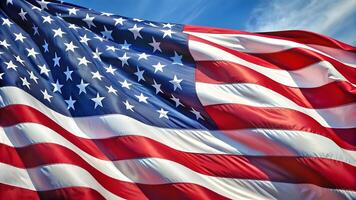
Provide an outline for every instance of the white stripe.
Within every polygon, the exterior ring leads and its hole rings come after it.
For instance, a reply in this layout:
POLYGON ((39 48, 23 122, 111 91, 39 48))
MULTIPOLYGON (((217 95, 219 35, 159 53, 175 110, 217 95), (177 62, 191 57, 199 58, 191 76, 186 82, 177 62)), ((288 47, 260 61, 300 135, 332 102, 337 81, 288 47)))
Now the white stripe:
MULTIPOLYGON (((152 132, 158 132, 161 136, 152 138, 151 135, 151 130, 143 129, 138 132, 144 132, 148 133, 149 138, 153 139, 176 150, 184 152, 204 154, 218 154, 233 155, 256 156, 298 156, 323 158, 336 160, 356 166, 356 152, 342 149, 330 140, 324 137, 314 134, 297 131, 270 130, 264 129, 230 131, 225 134, 217 132, 210 133, 201 131, 198 135, 189 131, 181 131, 177 130, 178 134, 171 132, 163 132, 158 129, 152 132), (256 147, 262 148, 261 143, 269 151, 257 150, 256 147), (237 139, 242 138, 249 141, 248 145, 237 139), (182 146, 180 144, 186 141, 187 143, 182 146), (273 150, 267 147, 274 146, 273 150)), ((48 128, 40 124, 28 123, 22 123, 10 127, 0 128, 0 143, 13 147, 25 147, 33 144, 46 143, 58 144, 74 151, 94 167, 101 163, 102 161, 84 152, 59 134, 48 128)), ((119 171, 117 174, 113 165, 106 168, 100 169, 100 171, 118 179, 126 179, 119 171)), ((128 133, 123 133, 122 135, 135 135, 128 133)), ((134 134, 138 136, 144 134, 134 134)))
MULTIPOLYGON (((290 197, 297 199, 307 199, 312 197, 318 199, 334 199, 339 195, 349 199, 356 199, 356 192, 350 191, 324 188, 309 184, 294 184, 266 181, 242 179, 235 179, 215 177, 208 176, 196 173, 181 165, 167 160, 149 158, 147 159, 140 159, 121 161, 116 164, 117 168, 124 172, 125 174, 137 183, 147 184, 151 185, 173 183, 193 183, 204 187, 228 198, 235 199, 286 199, 290 197), (180 173, 171 173, 173 171, 180 173)), ((118 199, 118 197, 108 191, 96 181, 94 177, 87 171, 77 166, 66 164, 55 164, 36 167, 27 169, 29 176, 21 177, 21 175, 26 174, 26 169, 21 169, 5 164, 0 163, 0 170, 12 173, 4 173, 0 178, 0 183, 7 184, 15 182, 15 186, 33 190, 32 186, 27 184, 31 176, 33 184, 37 191, 44 191, 68 187, 75 187, 75 186, 92 188, 97 191, 107 199, 118 199), (26 177, 26 180, 21 180, 26 177)))
POLYGON ((280 39, 266 37, 254 35, 240 34, 219 34, 207 33, 189 32, 185 32, 191 35, 210 41, 223 46, 243 52, 254 53, 273 53, 294 48, 302 48, 310 50, 321 54, 334 59, 342 63, 351 67, 356 67, 356 57, 355 53, 350 52, 343 50, 319 45, 311 44, 306 45, 292 41, 280 39))
MULTIPOLYGON (((281 84, 291 87, 306 88, 313 88, 322 86, 335 81, 349 81, 333 67, 333 65, 326 61, 322 61, 305 67, 297 70, 289 70, 291 71, 284 70, 267 68, 245 60, 223 50, 205 43, 200 42, 192 40, 189 40, 189 48, 194 60, 201 61, 226 61, 236 63, 242 65, 246 67, 262 74, 281 84)), ((356 84, 352 84, 355 88, 356 84)))
POLYGON ((0 162, 0 183, 1 183, 17 187, 19 187, 31 190, 36 190, 35 187, 32 182, 29 174, 28 174, 26 169, 23 169, 11 166, 0 162))
MULTIPOLYGON (((258 199, 262 198, 275 199, 287 199, 288 196, 299 197, 301 199, 305 199, 305 193, 301 193, 300 191, 305 191, 318 193, 320 198, 326 197, 335 196, 333 189, 327 189, 309 184, 293 184, 268 181, 254 180, 238 179, 215 177, 199 174, 180 164, 167 160, 155 158, 147 158, 143 159, 138 159, 121 161, 116 164, 117 168, 124 172, 126 176, 130 177, 134 182, 148 184, 182 183, 193 183, 207 188, 231 199, 258 199)), ((341 194, 356 197, 356 192, 348 191, 340 191, 341 194)))
MULTIPOLYGON (((38 110, 68 131, 78 137, 90 139, 103 139, 117 136, 134 135, 147 137, 180 151, 195 153, 224 154, 249 155, 255 155, 259 156, 268 155, 295 156, 295 154, 306 156, 314 156, 328 158, 342 161, 354 165, 356 161, 356 152, 343 149, 336 145, 333 141, 326 137, 312 133, 302 131, 280 130, 258 129, 231 131, 229 132, 244 138, 250 138, 250 141, 259 141, 264 140, 265 145, 275 146, 277 147, 282 145, 288 147, 290 151, 279 150, 276 147, 274 153, 268 152, 258 151, 252 143, 247 144, 243 141, 239 141, 226 135, 226 132, 201 130, 169 129, 150 126, 124 115, 117 114, 88 117, 74 118, 68 117, 58 113, 48 108, 39 101, 24 91, 15 87, 5 87, 0 89, 0 94, 12 94, 10 95, 3 95, 3 100, 0 104, 2 106, 14 104, 21 104, 31 106, 38 110), (122 126, 122 124, 129 124, 129 126, 122 126), (306 146, 303 144, 311 144, 306 146)), ((0 129, 1 134, 11 136, 11 141, 6 137, 0 137, 1 142, 8 145, 12 142, 22 139, 15 129, 10 131, 11 128, 0 129)), ((31 135, 29 141, 23 144, 29 144, 32 142, 59 141, 59 139, 44 138, 31 135)), ((35 126, 24 122, 23 124, 16 128, 27 134, 31 134, 35 131, 25 131, 27 126, 35 126)), ((23 140, 19 145, 23 143, 23 140)))
POLYGON ((324 127, 337 128, 352 128, 356 127, 356 122, 355 118, 356 114, 356 103, 349 104, 335 107, 319 109, 314 109, 302 107, 285 97, 274 91, 259 85, 247 83, 235 84, 216 84, 202 83, 196 82, 196 91, 201 103, 205 106, 209 105, 224 104, 241 104, 250 106, 261 107, 285 108, 295 110, 303 113, 311 117, 324 127))
MULTIPOLYGON (((189 132, 183 132, 179 135, 162 132, 166 136, 154 138, 159 142, 179 151, 194 153, 209 154, 247 155, 250 156, 299 156, 324 158, 336 160, 347 163, 356 167, 356 157, 354 151, 343 150, 330 140, 324 137, 313 134, 294 131, 270 130, 257 129, 255 130, 248 130, 230 131, 230 136, 247 139, 251 141, 249 145, 233 139, 228 136, 221 133, 205 133, 201 132, 201 136, 192 134, 189 132), (274 151, 263 152, 255 149, 255 145, 252 141, 257 141, 263 143, 267 146, 274 146, 274 151), (189 142, 185 146, 180 146, 172 142, 180 143, 190 139, 194 141, 193 143, 189 142), (224 152, 218 152, 222 150, 218 145, 220 144, 226 147, 224 152), (180 136, 185 135, 184 141, 180 136)), ((86 160, 94 165, 102 160, 95 159, 90 161, 91 157, 54 131, 40 124, 23 123, 13 126, 0 129, 0 143, 15 147, 22 147, 39 143, 51 143, 60 145, 71 149, 86 160)), ((112 168, 105 169, 101 170, 107 173, 111 170, 116 171, 112 168)), ((123 176, 119 173, 118 177, 123 176)))
POLYGON ((108 191, 99 183, 95 179, 90 173, 79 167, 73 165, 61 164, 50 165, 32 168, 25 169, 19 168, 9 165, 0 162, 0 171, 5 173, 0 173, 0 183, 10 185, 27 189, 34 191, 46 191, 64 188, 69 187, 81 187, 90 188, 97 191, 99 193, 106 199, 123 199, 108 191))
POLYGON ((14 147, 22 147, 38 143, 51 143, 60 145, 67 148, 71 150, 93 167, 97 169, 108 176, 122 181, 131 182, 131 180, 124 175, 119 171, 111 161, 102 160, 95 157, 87 153, 76 146, 67 140, 63 137, 52 130, 42 125, 26 123, 27 124, 19 124, 19 125, 3 129, 2 133, 0 135, 2 142, 7 140, 2 138, 7 137, 10 143, 6 145, 14 147))

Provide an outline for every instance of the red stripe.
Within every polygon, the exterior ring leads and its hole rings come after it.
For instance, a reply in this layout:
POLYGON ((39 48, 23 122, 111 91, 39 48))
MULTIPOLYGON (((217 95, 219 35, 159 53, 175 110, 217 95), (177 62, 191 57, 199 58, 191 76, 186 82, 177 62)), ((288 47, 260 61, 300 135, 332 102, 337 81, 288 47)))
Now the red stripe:
POLYGON ((33 200, 46 199, 50 200, 59 199, 64 199, 73 200, 77 199, 90 200, 96 200, 105 199, 98 192, 90 188, 78 187, 70 187, 52 190, 46 191, 36 191, 30 190, 23 188, 8 185, 0 183, 0 197, 3 197, 7 200, 19 200, 17 199, 25 200, 29 199, 33 200))
MULTIPOLYGON (((6 198, 6 200, 19 200, 17 199, 26 200, 39 200, 40 198, 37 192, 35 191, 30 190, 13 186, 8 185, 0 183, 0 197, 6 198)), ((2 171, 1 173, 3 173, 2 171)))
POLYGON ((28 122, 34 123, 41 124, 47 127, 60 134, 65 138, 70 141, 79 148, 91 155, 95 155, 98 159, 108 160, 107 156, 99 150, 97 145, 94 140, 91 140, 77 137, 69 132, 54 121, 39 111, 29 106, 23 105, 11 105, 1 108, 0 109, 0 126, 4 126, 3 127, 15 125, 19 123, 23 123, 28 122), (85 143, 82 142, 86 139, 85 143))
POLYGON ((244 105, 236 104, 225 104, 223 105, 214 105, 206 106, 205 110, 214 121, 220 129, 228 130, 235 129, 258 128, 280 129, 305 131, 321 135, 327 137, 343 148, 351 150, 356 150, 355 146, 356 144, 356 138, 354 135, 356 128, 345 129, 327 128, 322 126, 312 118, 309 116, 297 111, 285 108, 263 108, 244 105))
MULTIPOLYGON (((295 157, 277 156, 255 156, 203 154, 182 152, 171 148, 148 138, 136 136, 125 136, 107 139, 96 140, 96 144, 103 150, 110 160, 120 160, 144 158, 151 157, 167 159, 183 165, 199 173, 214 176, 232 178, 264 180, 292 183, 309 183, 325 187, 335 188, 356 189, 356 184, 349 180, 339 178, 348 174, 353 177, 355 170, 353 166, 342 162, 329 159, 308 157, 301 157, 297 155, 295 157), (333 176, 328 175, 333 174, 333 176)), ((41 143, 19 148, 13 148, 0 143, 0 156, 1 162, 24 168, 29 168, 52 163, 66 163, 88 168, 93 171, 92 167, 76 154, 68 148, 56 144, 46 143, 41 143)), ((250 141, 246 141, 246 146, 255 146, 250 141)), ((284 148, 281 145, 274 145, 275 150, 279 147, 284 148)), ((84 145, 86 140, 81 140, 84 145)), ((93 172, 100 173, 98 170, 93 172)))
POLYGON ((297 42, 305 44, 311 44, 325 46, 336 48, 356 53, 356 47, 347 44, 339 41, 327 36, 312 32, 307 31, 295 30, 289 30, 285 31, 265 32, 259 34, 281 38, 288 40, 297 42))
MULTIPOLYGON (((150 149, 150 151, 169 151, 165 153, 158 153, 157 157, 166 158, 177 162, 200 173, 216 176, 231 178, 262 180, 291 183, 308 183, 317 185, 323 187, 356 190, 356 183, 353 178, 356 174, 355 167, 345 163, 329 159, 301 157, 262 156, 264 157, 252 156, 207 155, 195 154, 189 154, 180 152, 176 152, 168 147, 159 149, 159 145, 156 146, 152 145, 132 142, 131 144, 123 144, 131 148, 123 151, 117 146, 114 151, 123 154, 128 159, 133 159, 153 156, 145 152, 150 149), (148 149, 143 148, 139 145, 146 145, 148 149), (131 150, 136 152, 130 153, 126 153, 131 150), (176 160, 175 157, 181 157, 176 160), (139 150, 135 150, 140 146, 139 150)), ((87 163, 79 156, 69 149, 59 145, 46 143, 42 143, 20 148, 12 148, 1 144, 0 147, 2 149, 0 161, 17 167, 28 168, 51 164, 64 163, 79 166, 85 169, 95 177, 105 187, 112 192, 116 191, 115 186, 119 186, 124 190, 116 194, 121 196, 127 190, 133 193, 130 183, 127 183, 113 179, 100 172, 87 163), (21 164, 18 160, 22 160, 21 164)), ((116 145, 123 145, 119 141, 116 145)))
MULTIPOLYGON (((355 167, 348 164, 333 160, 320 158, 306 157, 299 157, 297 154, 296 157, 274 156, 261 156, 209 154, 189 153, 176 150, 153 140, 147 138, 134 136, 117 137, 116 140, 109 139, 100 141, 103 142, 100 146, 107 147, 104 149, 109 149, 111 157, 115 160, 140 158, 145 157, 153 157, 167 159, 181 164, 199 173, 213 176, 233 178, 265 180, 293 183, 310 183, 325 187, 341 187, 345 187, 349 182, 355 190, 356 184, 351 181, 339 182, 338 176, 334 171, 340 172, 340 177, 346 176, 346 174, 355 175, 355 167), (333 174, 333 176, 328 175, 333 174)), ((277 149, 279 145, 275 144, 273 148, 277 149)), ((252 145, 250 141, 248 145, 246 142, 247 147, 252 145)))
MULTIPOLYGON (((4 145, 0 145, 1 152, 0 162, 23 168, 30 168, 43 165, 56 164, 70 164, 81 167, 87 171, 104 187, 110 192, 126 199, 154 199, 149 195, 153 195, 157 191, 165 190, 166 198, 179 192, 189 197, 197 196, 220 196, 219 200, 223 197, 201 186, 190 183, 181 183, 187 187, 197 188, 195 192, 186 191, 182 190, 178 191, 177 188, 176 183, 151 185, 145 184, 138 184, 121 181, 112 178, 102 173, 82 159, 82 158, 69 149, 59 145, 46 143, 42 143, 20 148, 14 148, 4 145), (156 190, 150 192, 150 188, 156 190)), ((178 197, 173 199, 179 199, 178 197)))
MULTIPOLYGON (((257 128, 253 125, 260 125, 260 128, 283 128, 295 130, 294 126, 299 128, 300 130, 309 131, 329 138, 341 147, 347 149, 352 150, 356 150, 355 143, 356 145, 355 137, 353 137, 354 129, 330 129, 323 127, 308 116, 306 116, 296 111, 286 109, 266 109, 246 106, 230 105, 226 105, 227 107, 231 106, 232 108, 225 110, 228 112, 224 113, 223 106, 209 106, 205 108, 222 129, 247 128, 257 128), (299 125, 294 125, 297 119, 302 119, 312 125, 304 127, 301 122, 299 125), (284 117, 285 121, 289 123, 289 125, 285 124, 281 117, 284 117), (238 112, 234 113, 234 108, 239 108, 238 112), (278 118, 274 119, 272 118, 267 118, 274 115, 278 118), (258 109, 264 112, 262 113, 257 113, 258 109), (287 113, 278 113, 278 111, 285 111, 287 113), (224 117, 226 117, 226 123, 224 123, 224 117), (293 119, 293 115, 298 118, 293 119), (253 116, 255 112, 257 116, 253 116)), ((57 124, 42 113, 31 107, 23 105, 12 105, 0 108, 0 126, 11 126, 19 123, 30 122, 41 124, 49 128, 58 133, 84 151, 101 159, 107 159, 107 156, 99 151, 99 153, 95 153, 98 149, 98 147, 94 140, 89 140, 83 144, 84 137, 80 139, 74 135, 70 133, 65 129, 57 124)))
POLYGON ((68 187, 64 188, 46 191, 38 191, 38 194, 41 200, 45 199, 52 200, 57 199, 80 200, 100 200, 100 199, 104 200, 105 198, 98 192, 90 188, 80 187, 68 187))
MULTIPOLYGON (((53 190, 45 191, 36 191, 28 190, 23 188, 12 186, 0 183, 0 197, 6 197, 6 200, 19 200, 17 199, 26 200, 40 200, 38 199, 47 200, 61 199, 76 200, 96 200, 105 199, 98 192, 90 188, 76 187, 70 187, 53 190)), ((138 187, 140 187, 140 192, 146 195, 146 199, 158 200, 165 199, 175 200, 188 199, 225 200, 223 199, 228 199, 202 187, 192 184, 178 183, 173 184, 151 185, 146 185, 138 184, 138 187), (184 193, 181 191, 185 191, 184 193)), ((116 188, 119 190, 121 188, 116 188)))
POLYGON ((184 31, 189 32, 207 33, 220 34, 239 34, 254 35, 271 38, 279 39, 283 39, 300 43, 305 44, 311 44, 325 46, 343 50, 351 52, 356 52, 356 47, 349 45, 329 37, 319 34, 307 31, 302 31, 298 30, 294 31, 286 31, 266 32, 254 33, 228 29, 198 26, 184 25, 184 31))
POLYGON ((314 64, 321 61, 327 61, 331 63, 334 67, 340 71, 345 71, 345 73, 354 73, 356 72, 353 68, 342 63, 336 60, 308 49, 302 48, 293 48, 271 53, 252 53, 244 52, 252 56, 258 57, 266 61, 271 64, 265 66, 267 67, 276 69, 295 70, 303 68, 306 66, 314 64))
MULTIPOLYGON (((256 56, 257 54, 249 54, 247 53, 234 50, 204 39, 194 36, 189 36, 189 40, 191 40, 201 42, 212 46, 218 48, 249 62, 256 64, 263 67, 275 69, 287 70, 291 67, 283 68, 289 64, 287 63, 280 65, 274 65, 278 63, 272 62, 268 62, 271 60, 265 60, 256 56)), ((353 83, 356 83, 356 68, 349 67, 345 65, 338 61, 318 53, 308 50, 303 50, 309 54, 314 56, 314 58, 318 58, 321 60, 325 60, 329 62, 349 81, 353 83)), ((286 59, 282 58, 281 57, 281 61, 285 61, 286 63, 286 59)), ((288 62, 296 62, 295 60, 291 60, 288 62)), ((280 59, 278 58, 280 57, 276 58, 272 56, 273 59, 280 59)), ((269 54, 264 54, 266 57, 268 55, 269 54)), ((306 63, 308 62, 306 61, 301 61, 306 63)), ((259 55, 263 55, 263 54, 259 54, 259 55)), ((274 53, 277 54, 279 53, 274 53)))
POLYGON ((345 78, 351 82, 356 83, 356 68, 351 67, 344 64, 336 60, 308 49, 298 48, 293 48, 288 50, 272 53, 261 53, 257 54, 249 53, 249 55, 257 57, 271 64, 268 65, 264 65, 264 67, 279 69, 293 70, 300 69, 309 65, 311 65, 321 61, 326 61, 332 64, 336 70, 342 74, 345 78))
POLYGON ((181 183, 176 183, 172 184, 150 185, 137 184, 145 195, 150 199, 157 200, 167 199, 172 200, 193 199, 216 200, 224 200, 229 199, 216 193, 201 186, 195 184, 181 183))
POLYGON ((264 75, 246 67, 235 63, 223 61, 196 61, 196 82, 213 83, 251 83, 260 85, 270 89, 286 97, 302 107, 311 108, 325 108, 338 106, 356 102, 356 89, 350 84, 346 82, 333 82, 317 88, 299 88, 289 87, 281 84, 264 75))

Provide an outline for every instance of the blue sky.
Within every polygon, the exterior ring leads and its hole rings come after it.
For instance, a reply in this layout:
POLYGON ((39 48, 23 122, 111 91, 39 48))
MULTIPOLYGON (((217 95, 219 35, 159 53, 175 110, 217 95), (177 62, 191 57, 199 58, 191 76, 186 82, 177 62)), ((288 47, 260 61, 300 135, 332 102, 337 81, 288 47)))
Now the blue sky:
POLYGON ((257 0, 251 1, 245 0, 65 0, 68 2, 106 12, 111 12, 123 16, 139 18, 156 21, 198 25, 228 28, 250 31, 267 31, 293 29, 299 29, 308 30, 324 34, 335 38, 349 44, 356 45, 356 0, 341 0, 337 1, 333 0, 267 0, 269 1, 257 0))

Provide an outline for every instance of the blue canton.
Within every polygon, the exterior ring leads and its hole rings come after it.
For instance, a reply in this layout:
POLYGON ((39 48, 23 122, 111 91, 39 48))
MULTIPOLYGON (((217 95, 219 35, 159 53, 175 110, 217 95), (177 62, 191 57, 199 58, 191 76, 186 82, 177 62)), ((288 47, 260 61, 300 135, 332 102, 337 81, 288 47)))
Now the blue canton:
POLYGON ((110 114, 123 114, 150 125, 171 128, 188 128, 215 129, 214 125, 205 112, 197 97, 195 90, 195 65, 188 49, 188 39, 186 34, 182 33, 183 26, 178 24, 152 22, 139 19, 132 19, 108 13, 99 13, 92 10, 57 1, 6 0, 1 2, 0 23, 0 86, 15 86, 27 92, 47 106, 64 115, 76 117, 110 114))

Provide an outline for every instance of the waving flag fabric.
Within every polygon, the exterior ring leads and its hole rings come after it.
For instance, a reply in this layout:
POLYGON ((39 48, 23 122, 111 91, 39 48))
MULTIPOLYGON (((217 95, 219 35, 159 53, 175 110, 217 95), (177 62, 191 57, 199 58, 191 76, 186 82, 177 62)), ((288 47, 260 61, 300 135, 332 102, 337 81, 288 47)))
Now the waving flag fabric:
POLYGON ((325 36, 303 31, 288 31, 257 33, 166 23, 160 23, 99 12, 59 1, 2 0, 0 7, 0 199, 243 199, 356 199, 356 48, 325 36))

